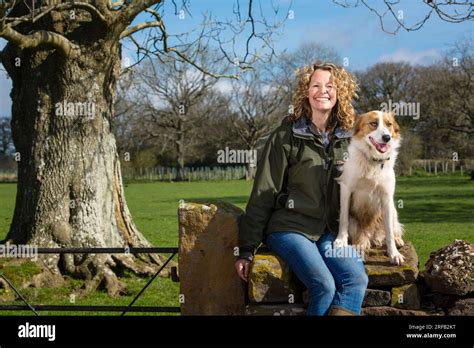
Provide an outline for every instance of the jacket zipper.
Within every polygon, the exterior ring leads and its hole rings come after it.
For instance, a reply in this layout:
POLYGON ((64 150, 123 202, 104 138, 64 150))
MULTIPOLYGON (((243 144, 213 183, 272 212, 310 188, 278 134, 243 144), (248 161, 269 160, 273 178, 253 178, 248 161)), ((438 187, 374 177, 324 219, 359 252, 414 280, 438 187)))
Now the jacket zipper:
MULTIPOLYGON (((333 166, 329 166, 329 162, 328 164, 329 168, 326 172, 326 180, 324 198, 325 196, 324 216, 325 229, 330 230, 328 231, 332 232, 327 221, 327 215, 328 205, 327 201, 329 182, 330 177, 330 172, 333 166)), ((337 142, 341 140, 340 138, 336 138, 332 143, 331 141, 328 150, 329 154, 330 153, 332 149, 333 149, 337 142)))
MULTIPOLYGON (((330 175, 329 174, 330 167, 330 163, 328 155, 325 150, 323 145, 318 143, 315 135, 306 137, 294 134, 295 137, 303 139, 308 140, 312 139, 314 144, 318 147, 322 149, 324 165, 323 167, 326 178, 324 179, 325 183, 323 188, 324 202, 324 209, 323 220, 325 225, 325 229, 326 229, 332 232, 327 222, 327 192, 329 184, 330 175)), ((341 141, 341 138, 337 138, 329 145, 328 152, 332 151, 331 150, 338 141, 341 141)))

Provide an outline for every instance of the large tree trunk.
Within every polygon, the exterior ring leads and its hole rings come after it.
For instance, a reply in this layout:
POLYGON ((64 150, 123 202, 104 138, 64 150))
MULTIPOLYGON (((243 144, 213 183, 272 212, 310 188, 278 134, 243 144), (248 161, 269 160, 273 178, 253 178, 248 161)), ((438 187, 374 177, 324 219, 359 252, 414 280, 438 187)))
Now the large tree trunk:
MULTIPOLYGON (((55 51, 46 49, 22 50, 9 44, 4 51, 3 62, 13 82, 12 96, 12 128, 14 144, 21 157, 18 163, 18 187, 14 214, 7 240, 14 243, 25 243, 46 247, 71 247, 100 246, 105 247, 148 246, 149 244, 134 225, 125 200, 115 139, 111 131, 116 84, 120 71, 120 45, 107 26, 87 21, 87 14, 83 18, 76 13, 76 27, 67 20, 68 13, 52 12, 51 21, 43 20, 42 29, 54 30, 71 38, 81 47, 81 54, 73 58, 65 58, 55 51), (20 58, 20 66, 15 66, 16 58, 20 58)), ((109 294, 116 295, 124 289, 111 270, 125 265, 140 273, 151 274, 160 262, 160 257, 141 255, 143 261, 154 261, 154 265, 140 262, 140 267, 132 255, 64 255, 45 258, 48 267, 53 273, 66 272, 87 278, 92 282, 87 286, 92 289, 104 280, 109 294)))

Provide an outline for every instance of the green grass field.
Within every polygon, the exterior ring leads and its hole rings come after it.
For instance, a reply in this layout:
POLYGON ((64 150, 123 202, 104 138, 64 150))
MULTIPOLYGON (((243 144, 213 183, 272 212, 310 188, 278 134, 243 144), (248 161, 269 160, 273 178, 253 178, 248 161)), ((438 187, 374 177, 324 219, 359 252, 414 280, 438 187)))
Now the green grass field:
MULTIPOLYGON (((413 242, 420 258, 420 268, 423 269, 430 252, 450 243, 456 238, 474 242, 474 183, 466 177, 445 176, 443 177, 398 177, 396 197, 397 205, 401 202, 403 206, 398 208, 401 222, 405 225, 406 231, 405 239, 413 242)), ((126 196, 131 212, 138 227, 154 246, 178 246, 178 231, 177 208, 181 199, 188 201, 211 199, 220 199, 244 208, 251 190, 252 182, 241 181, 230 181, 177 183, 131 183, 126 185, 126 196)), ((135 305, 178 306, 179 285, 168 279, 158 278, 135 305)), ((35 304, 70 304, 69 293, 82 285, 81 280, 70 281, 68 288, 36 290, 32 289, 21 290, 25 297, 35 304)), ((128 284, 129 294, 118 299, 110 299, 105 292, 98 292, 83 299, 76 300, 75 304, 127 305, 146 282, 146 280, 127 273, 123 280, 128 284)), ((4 238, 10 223, 14 205, 16 184, 0 184, 0 239, 4 238)), ((5 273, 10 272, 12 276, 22 270, 2 269, 5 273)), ((40 314, 79 315, 79 313, 44 313, 40 314)), ((0 312, 0 315, 23 314, 19 312, 0 312)))

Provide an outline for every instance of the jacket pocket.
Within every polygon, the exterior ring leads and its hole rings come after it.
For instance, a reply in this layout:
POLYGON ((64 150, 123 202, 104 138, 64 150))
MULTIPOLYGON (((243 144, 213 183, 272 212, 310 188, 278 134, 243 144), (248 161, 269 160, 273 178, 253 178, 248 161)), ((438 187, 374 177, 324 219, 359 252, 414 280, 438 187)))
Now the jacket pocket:
POLYGON ((285 206, 286 210, 294 211, 301 214, 309 216, 313 218, 322 218, 324 209, 324 204, 317 197, 321 195, 310 194, 306 194, 302 192, 298 191, 291 191, 288 195, 285 206))
POLYGON ((274 209, 276 210, 280 209, 285 208, 289 195, 289 194, 285 192, 282 192, 278 194, 275 201, 275 205, 274 209))

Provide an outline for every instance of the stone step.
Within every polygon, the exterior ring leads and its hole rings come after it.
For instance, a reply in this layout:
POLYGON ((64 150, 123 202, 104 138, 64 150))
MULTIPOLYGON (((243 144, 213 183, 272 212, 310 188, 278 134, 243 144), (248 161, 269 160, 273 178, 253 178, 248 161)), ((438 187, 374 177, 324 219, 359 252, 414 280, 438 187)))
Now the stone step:
POLYGON ((421 305, 421 299, 420 294, 418 288, 416 284, 408 284, 400 287, 396 287, 392 288, 391 293, 391 301, 390 306, 405 309, 416 309, 414 310, 420 309, 421 305))
POLYGON ((405 258, 405 263, 399 266, 390 263, 385 247, 381 248, 372 249, 368 252, 367 259, 365 262, 366 271, 369 277, 369 287, 388 286, 399 286, 412 283, 416 280, 419 272, 418 267, 418 257, 415 249, 410 241, 405 243, 405 244, 399 251, 405 258))
POLYGON ((362 315, 371 316, 433 316, 444 315, 443 311, 439 312, 433 312, 422 310, 414 310, 402 309, 386 306, 382 306, 378 307, 370 307, 362 308, 362 315))
POLYGON ((365 295, 362 307, 367 307, 384 306, 389 304, 391 300, 391 293, 388 291, 372 289, 367 289, 365 295))
POLYGON ((286 263, 281 258, 270 252, 263 252, 255 255, 250 268, 249 273, 248 293, 250 301, 258 303, 262 302, 266 303, 281 302, 297 302, 301 300, 302 288, 297 286, 295 276, 286 263))
POLYGON ((301 316, 306 314, 306 310, 302 304, 275 304, 271 305, 267 304, 261 304, 251 303, 247 305, 245 315, 256 316, 301 316))
MULTIPOLYGON (((297 303, 301 298, 301 293, 304 288, 296 277, 283 260, 270 251, 258 252, 255 256, 251 266, 249 280, 248 295, 251 302, 262 303, 288 302, 290 298, 297 303)), ((418 258, 415 250, 412 244, 408 242, 399 250, 406 258, 406 262, 399 266, 390 264, 385 248, 372 249, 368 254, 365 263, 366 271, 369 277, 369 287, 396 287, 414 282, 418 275, 418 258)), ((386 294, 384 298, 388 298, 386 294)))

